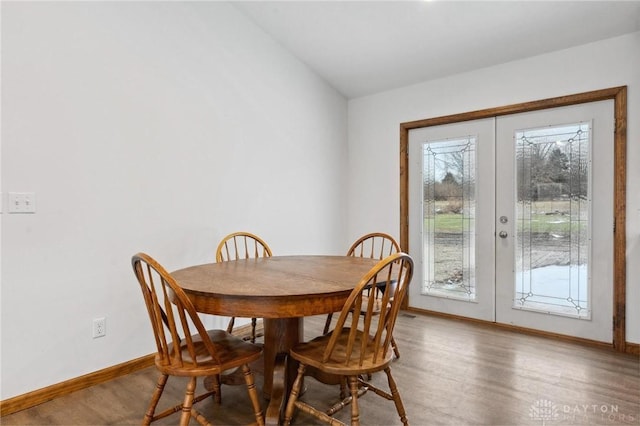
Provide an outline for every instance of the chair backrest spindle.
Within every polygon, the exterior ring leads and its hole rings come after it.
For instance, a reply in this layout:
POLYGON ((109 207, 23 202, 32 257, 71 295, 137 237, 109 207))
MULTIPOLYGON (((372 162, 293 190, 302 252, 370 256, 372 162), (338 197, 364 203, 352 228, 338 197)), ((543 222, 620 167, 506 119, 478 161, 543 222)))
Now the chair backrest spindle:
POLYGON ((391 235, 384 233, 377 232, 367 234, 361 237, 352 244, 347 253, 347 256, 364 257, 381 260, 386 257, 392 254, 400 251, 399 245, 391 235))
POLYGON ((160 365, 182 367, 187 363, 198 366, 198 359, 192 335, 197 335, 208 352, 208 358, 219 363, 215 348, 208 335, 195 309, 182 289, 169 273, 151 257, 143 253, 138 253, 132 257, 132 266, 141 288, 154 333, 160 365), (186 349, 190 359, 185 360, 181 349, 186 349))
POLYGON ((266 243, 259 237, 253 234, 246 232, 237 232, 228 235, 222 239, 216 250, 216 262, 264 257, 268 257, 272 256, 271 250, 266 243))
POLYGON ((358 283, 345 303, 324 352, 322 362, 344 358, 345 365, 355 360, 355 356, 359 357, 358 361, 361 366, 367 359, 375 363, 386 357, 390 349, 392 338, 392 334, 400 308, 413 274, 413 262, 410 256, 404 253, 394 253, 384 258, 367 274, 358 283), (344 353, 336 351, 338 340, 341 334, 341 330, 346 327, 350 328, 349 340, 344 348, 344 353), (373 287, 383 285, 386 289, 380 297, 367 297, 367 290, 373 287), (348 327, 347 320, 351 312, 360 312, 360 315, 351 315, 351 323, 348 327))

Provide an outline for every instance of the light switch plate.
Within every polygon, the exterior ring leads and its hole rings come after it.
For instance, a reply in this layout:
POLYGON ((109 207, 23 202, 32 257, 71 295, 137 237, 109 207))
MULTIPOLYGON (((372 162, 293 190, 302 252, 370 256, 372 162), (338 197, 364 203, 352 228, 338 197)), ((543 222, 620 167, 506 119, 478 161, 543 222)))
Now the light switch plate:
POLYGON ((7 211, 11 214, 15 214, 36 213, 36 207, 35 192, 9 192, 8 201, 8 206, 7 211))

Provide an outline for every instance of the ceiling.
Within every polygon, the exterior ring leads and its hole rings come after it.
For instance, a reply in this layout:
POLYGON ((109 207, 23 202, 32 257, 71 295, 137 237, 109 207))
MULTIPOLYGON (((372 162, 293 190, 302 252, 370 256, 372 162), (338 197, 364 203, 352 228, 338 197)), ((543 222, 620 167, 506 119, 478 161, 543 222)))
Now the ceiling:
POLYGON ((630 1, 282 1, 240 1, 232 3, 272 37, 348 98, 359 97, 438 78, 575 46, 640 30, 640 0, 630 1))

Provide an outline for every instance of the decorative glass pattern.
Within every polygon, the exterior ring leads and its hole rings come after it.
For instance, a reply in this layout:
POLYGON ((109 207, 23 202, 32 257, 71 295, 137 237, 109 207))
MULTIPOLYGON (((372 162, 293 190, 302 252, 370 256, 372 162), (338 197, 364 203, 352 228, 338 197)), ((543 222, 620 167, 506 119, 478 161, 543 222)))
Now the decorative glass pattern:
POLYGON ((589 231, 590 201, 590 143, 591 131, 588 122, 567 125, 515 131, 517 196, 516 215, 517 220, 516 241, 516 271, 514 308, 524 309, 580 318, 590 318, 589 283, 588 275, 590 238, 589 231))
POLYGON ((423 143, 423 195, 424 279, 421 290, 422 294, 471 301, 476 301, 475 266, 476 150, 476 136, 466 136, 458 138, 423 143))

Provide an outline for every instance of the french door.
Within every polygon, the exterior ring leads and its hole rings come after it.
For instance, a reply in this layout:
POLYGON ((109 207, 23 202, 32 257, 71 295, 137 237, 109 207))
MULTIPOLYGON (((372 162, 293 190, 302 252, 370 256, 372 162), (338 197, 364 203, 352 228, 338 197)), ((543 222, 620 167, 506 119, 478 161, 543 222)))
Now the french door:
POLYGON ((606 342, 612 342, 613 258, 613 100, 562 107, 409 130, 409 248, 418 266, 410 290, 409 302, 412 307, 606 342))
POLYGON ((409 241, 410 252, 416 264, 409 297, 410 305, 419 308, 490 321, 495 321, 495 240, 492 228, 495 216, 495 117, 480 120, 423 128, 409 131, 409 158, 410 162, 409 191, 410 196, 409 241))

